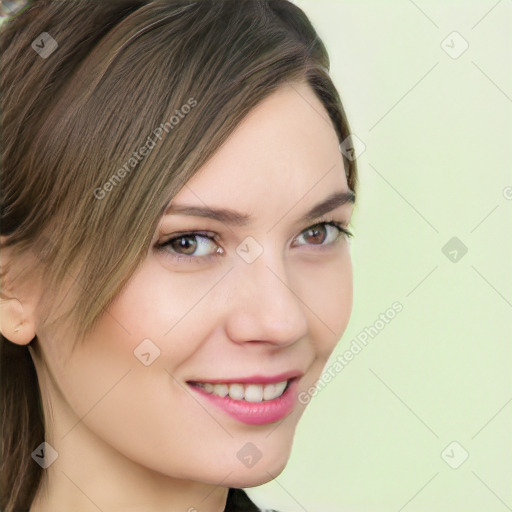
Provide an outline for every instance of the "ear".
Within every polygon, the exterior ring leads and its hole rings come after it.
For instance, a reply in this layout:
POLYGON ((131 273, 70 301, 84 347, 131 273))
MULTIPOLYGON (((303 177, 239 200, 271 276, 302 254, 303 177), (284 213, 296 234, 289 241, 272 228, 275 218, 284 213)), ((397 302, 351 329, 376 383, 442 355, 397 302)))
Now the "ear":
POLYGON ((35 332, 32 324, 25 314, 21 303, 17 298, 3 299, 0 299, 0 331, 3 336, 13 343, 20 345, 27 345, 35 338, 35 332))
MULTIPOLYGON (((27 345, 35 338, 35 328, 33 316, 31 308, 22 306, 21 290, 15 290, 9 281, 9 273, 11 268, 10 253, 9 247, 0 250, 0 271, 1 281, 0 286, 2 291, 0 299, 0 331, 3 336, 13 343, 20 345, 27 345)), ((0 238, 0 244, 3 246, 5 239, 5 235, 0 238)))

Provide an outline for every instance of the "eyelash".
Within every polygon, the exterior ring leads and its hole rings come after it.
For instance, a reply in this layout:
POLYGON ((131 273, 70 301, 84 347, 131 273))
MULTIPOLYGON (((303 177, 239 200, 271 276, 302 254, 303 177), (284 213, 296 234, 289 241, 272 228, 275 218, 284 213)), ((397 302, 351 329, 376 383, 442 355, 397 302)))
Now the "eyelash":
MULTIPOLYGON (((214 253, 207 256, 192 256, 175 253, 171 254, 167 248, 173 242, 182 238, 191 237, 201 237, 206 238, 214 242, 218 243, 219 237, 216 235, 211 236, 211 232, 197 231, 179 233, 179 236, 174 236, 164 241, 157 244, 157 249, 165 253, 166 256, 179 263, 186 262, 193 262, 197 263, 203 261, 207 261, 211 258, 217 257, 219 253, 214 253)), ((332 220, 326 219, 304 229, 300 234, 304 233, 313 228, 320 226, 325 226, 329 225, 338 229, 339 233, 335 240, 329 244, 311 245, 320 249, 332 246, 342 238, 348 239, 354 237, 353 233, 344 227, 342 223, 332 220)))

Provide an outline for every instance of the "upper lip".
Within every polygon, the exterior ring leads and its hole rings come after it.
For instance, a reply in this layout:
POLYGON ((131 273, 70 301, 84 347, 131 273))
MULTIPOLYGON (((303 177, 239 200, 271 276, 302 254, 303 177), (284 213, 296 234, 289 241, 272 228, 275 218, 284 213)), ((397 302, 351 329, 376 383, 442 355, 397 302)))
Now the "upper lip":
POLYGON ((212 379, 191 380, 187 382, 202 383, 208 383, 217 384, 224 383, 229 384, 233 383, 256 384, 271 384, 286 381, 303 375, 303 372, 296 370, 292 370, 283 373, 271 376, 256 375, 245 377, 232 378, 212 379))

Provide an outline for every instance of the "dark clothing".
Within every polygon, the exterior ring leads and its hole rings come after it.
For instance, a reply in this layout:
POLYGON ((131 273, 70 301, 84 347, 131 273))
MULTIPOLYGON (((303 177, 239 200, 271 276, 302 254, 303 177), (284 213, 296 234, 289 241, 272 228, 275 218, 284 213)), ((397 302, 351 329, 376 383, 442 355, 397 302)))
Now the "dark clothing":
POLYGON ((247 495, 244 490, 236 488, 230 488, 228 494, 226 505, 224 512, 278 512, 273 510, 267 510, 265 511, 257 507, 250 499, 247 495))

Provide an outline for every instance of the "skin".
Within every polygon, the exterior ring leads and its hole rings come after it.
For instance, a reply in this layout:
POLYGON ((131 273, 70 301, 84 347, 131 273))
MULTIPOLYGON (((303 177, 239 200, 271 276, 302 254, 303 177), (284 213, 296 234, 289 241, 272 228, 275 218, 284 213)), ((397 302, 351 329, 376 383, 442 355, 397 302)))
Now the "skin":
MULTIPOLYGON (((264 425, 245 425, 197 396, 185 381, 278 374, 291 369, 303 371, 298 393, 313 386, 347 326, 352 308, 352 268, 349 241, 333 227, 321 227, 318 235, 307 230, 321 221, 297 223, 303 214, 335 191, 348 191, 338 138, 320 101, 306 84, 285 85, 255 108, 212 159, 186 185, 170 203, 229 208, 254 217, 248 226, 231 226, 211 219, 174 214, 163 216, 145 260, 85 340, 71 351, 69 339, 43 328, 37 318, 37 299, 42 289, 34 284, 19 288, 10 283, 6 290, 20 301, 2 301, 2 332, 13 342, 26 345, 36 333, 39 339, 28 348, 35 362, 48 423, 47 442, 58 451, 58 459, 45 470, 43 482, 30 512, 148 511, 159 512, 189 511, 214 512, 223 511, 229 487, 255 487, 279 475, 288 461, 297 424, 306 406, 299 403, 285 420, 264 425), (199 243, 195 255, 213 254, 209 260, 196 255, 197 262, 172 260, 172 246, 160 251, 156 246, 178 231, 203 230, 219 236, 217 243, 201 237, 191 240, 199 243), (236 247, 249 235, 263 248, 263 253, 250 265, 237 254, 236 247), (160 356, 146 367, 132 353, 147 337, 160 349, 160 356), (248 441, 257 446, 263 457, 251 469, 243 466, 236 454, 248 441)), ((349 224, 353 207, 349 202, 328 213, 329 219, 349 224)))

